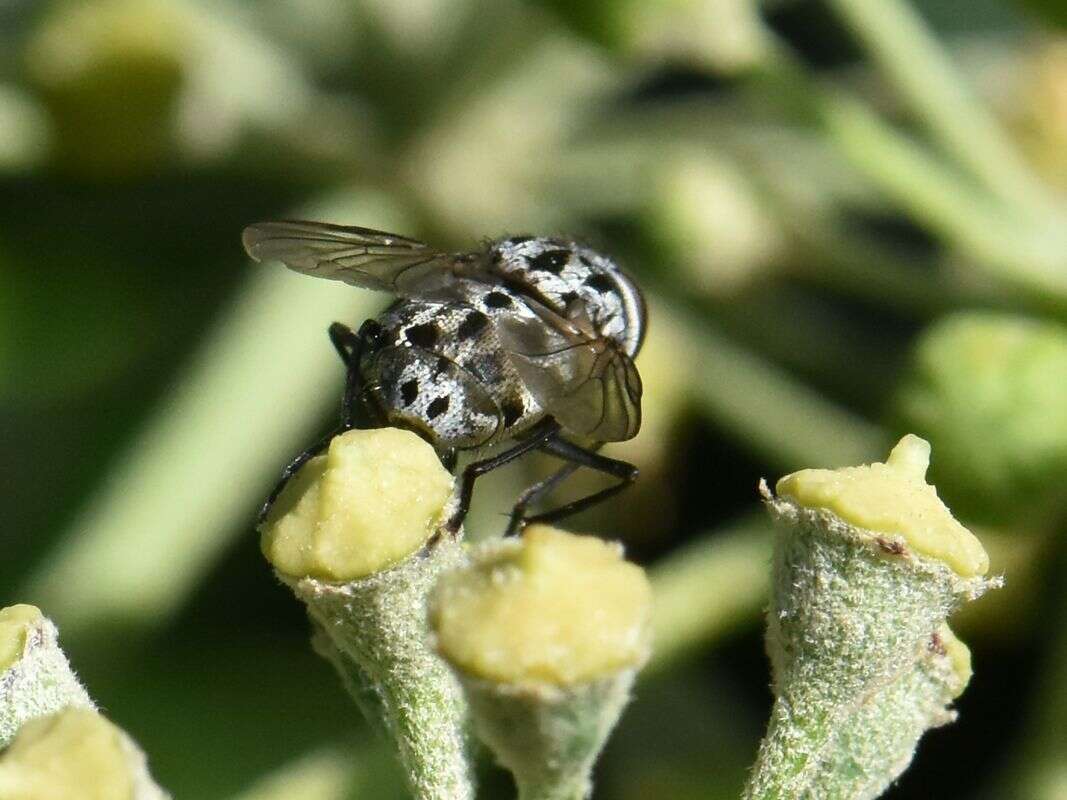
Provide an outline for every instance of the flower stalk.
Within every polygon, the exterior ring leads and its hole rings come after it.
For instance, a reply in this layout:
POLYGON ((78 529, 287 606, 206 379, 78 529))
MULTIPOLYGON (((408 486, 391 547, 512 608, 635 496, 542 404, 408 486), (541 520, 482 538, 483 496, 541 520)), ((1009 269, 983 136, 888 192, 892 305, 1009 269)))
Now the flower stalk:
POLYGON ((469 702, 474 729, 501 765, 513 772, 520 800, 582 800, 590 795, 592 767, 628 702, 636 673, 649 657, 650 587, 641 569, 624 561, 620 548, 591 537, 576 536, 542 526, 532 526, 521 539, 488 542, 476 550, 469 565, 443 577, 431 600, 430 615, 439 651, 458 673, 469 702))
POLYGON ((763 485, 764 502, 781 529, 776 543, 767 642, 776 701, 744 798, 877 798, 908 765, 922 732, 955 718, 949 706, 969 679, 969 656, 944 624, 947 617, 961 602, 976 598, 999 581, 983 577, 989 563, 978 541, 953 518, 924 479, 930 447, 918 437, 907 436, 894 449, 886 463, 838 470, 806 470, 781 479, 776 497, 763 485))
POLYGON ((305 605, 317 628, 316 649, 327 656, 341 675, 346 688, 375 728, 384 729, 396 747, 415 798, 456 799, 473 796, 465 733, 466 706, 452 672, 426 645, 425 599, 441 572, 462 563, 465 558, 460 544, 444 537, 426 551, 389 570, 355 581, 339 585, 308 578, 292 582, 282 578, 305 605))
POLYGON ((454 675, 429 647, 425 600, 440 574, 464 563, 466 556, 460 541, 439 531, 452 493, 452 478, 441 466, 432 448, 412 432, 388 429, 349 431, 333 439, 327 454, 311 460, 284 491, 263 527, 262 549, 281 579, 306 606, 314 628, 313 646, 336 667, 344 685, 369 721, 391 741, 406 775, 410 791, 417 800, 464 800, 475 795, 466 738, 466 704, 454 675))
POLYGON ((519 800, 584 800, 592 794, 591 770, 629 700, 637 670, 625 670, 602 679, 564 688, 533 684, 508 684, 463 677, 463 684, 478 735, 502 765, 514 775, 519 800))

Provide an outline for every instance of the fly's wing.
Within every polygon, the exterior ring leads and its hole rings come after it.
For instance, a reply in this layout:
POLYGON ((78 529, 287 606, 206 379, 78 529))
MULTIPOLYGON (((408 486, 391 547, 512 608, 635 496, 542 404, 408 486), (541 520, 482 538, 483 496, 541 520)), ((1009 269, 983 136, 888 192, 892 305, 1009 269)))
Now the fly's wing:
POLYGON ((243 230, 242 239, 246 251, 255 261, 278 260, 294 271, 318 277, 338 280, 357 287, 390 292, 405 297, 445 293, 463 265, 472 263, 476 256, 440 253, 417 240, 366 228, 305 221, 279 221, 252 224, 243 230))
POLYGON ((537 316, 531 318, 499 317, 498 327, 503 345, 524 382, 542 407, 570 432, 601 442, 628 440, 637 434, 640 426, 642 385, 633 361, 613 340, 594 334, 586 316, 583 303, 572 303, 567 318, 534 301, 526 301, 537 316))

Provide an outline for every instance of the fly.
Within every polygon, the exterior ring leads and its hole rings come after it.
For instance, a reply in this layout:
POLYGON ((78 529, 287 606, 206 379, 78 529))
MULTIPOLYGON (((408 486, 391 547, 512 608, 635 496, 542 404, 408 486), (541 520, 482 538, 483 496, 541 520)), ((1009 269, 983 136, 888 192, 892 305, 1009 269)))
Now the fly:
POLYGON ((328 332, 348 371, 339 427, 291 461, 260 512, 261 521, 291 476, 340 432, 357 427, 395 426, 412 430, 429 442, 449 469, 454 471, 458 453, 506 442, 510 445, 496 455, 470 463, 461 474, 457 507, 445 527, 457 531, 468 512, 476 479, 530 451, 539 450, 566 462, 554 473, 523 491, 512 510, 508 533, 518 532, 526 523, 556 521, 619 493, 638 477, 635 465, 599 454, 602 444, 633 438, 640 428, 642 384, 634 362, 646 330, 646 307, 639 287, 608 258, 575 242, 551 238, 523 236, 494 241, 478 252, 444 253, 414 239, 366 228, 302 221, 254 223, 242 232, 245 250, 257 261, 279 261, 297 272, 393 294, 398 301, 356 330, 338 322, 328 332), (613 485, 548 511, 527 516, 527 510, 583 465, 617 479, 613 485))

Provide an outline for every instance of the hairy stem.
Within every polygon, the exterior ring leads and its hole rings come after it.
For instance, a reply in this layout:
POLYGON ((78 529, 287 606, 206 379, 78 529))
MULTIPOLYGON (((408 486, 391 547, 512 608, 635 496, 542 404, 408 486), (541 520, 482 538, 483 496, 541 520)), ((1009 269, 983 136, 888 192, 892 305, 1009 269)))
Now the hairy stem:
POLYGON ((463 800, 474 795, 465 735, 466 704, 452 671, 429 649, 426 634, 425 597, 441 573, 464 562, 465 557, 460 543, 444 536, 427 550, 388 570, 346 584, 333 584, 309 578, 294 581, 282 576, 298 597, 305 602, 317 629, 317 650, 327 652, 355 701, 374 724, 385 729, 395 744, 413 794, 420 800, 463 800))

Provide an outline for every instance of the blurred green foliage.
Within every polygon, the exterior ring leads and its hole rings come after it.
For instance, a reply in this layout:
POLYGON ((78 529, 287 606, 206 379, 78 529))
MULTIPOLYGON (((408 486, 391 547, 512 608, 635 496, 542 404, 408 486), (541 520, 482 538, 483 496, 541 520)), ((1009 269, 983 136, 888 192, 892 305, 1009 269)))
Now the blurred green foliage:
POLYGON ((1060 478, 1067 473, 1067 403, 1063 402, 1067 382, 1067 326, 1000 314, 972 313, 949 316, 923 335, 917 346, 913 375, 903 386, 898 400, 902 427, 928 437, 938 457, 938 470, 945 480, 934 480, 948 497, 960 496, 954 508, 969 519, 1005 524, 1062 512, 1064 500, 1060 478))
MULTIPOLYGON (((771 704, 760 634, 760 596, 735 559, 765 553, 767 528, 752 513, 758 477, 879 457, 892 438, 912 429, 933 441, 933 470, 946 499, 999 543, 1010 589, 968 617, 977 672, 956 725, 933 733, 891 797, 1052 797, 1066 703, 1054 675, 1065 667, 1063 611, 1067 284, 1067 45, 1047 18, 1005 0, 929 0, 522 2, 515 0, 50 0, 17 0, 0 9, 0 490, 9 510, 0 526, 0 603, 35 602, 54 618, 91 694, 146 748, 158 779, 178 796, 208 800, 296 785, 289 797, 398 797, 400 782, 330 673, 308 649, 306 621, 263 564, 251 529, 254 511, 279 468, 332 419, 342 376, 324 332, 336 317, 356 324, 388 299, 251 265, 239 250, 240 227, 261 218, 301 215, 395 230, 456 249, 511 232, 580 236, 614 255, 648 289, 654 317, 640 366, 648 394, 642 436, 610 450, 641 465, 642 481, 612 504, 573 520, 573 527, 622 537, 671 599, 665 651, 609 746, 597 778, 601 798, 736 797, 771 704), (351 780, 338 779, 336 752, 350 754, 351 780)), ((530 459, 479 489, 471 534, 496 533, 516 491, 547 465, 530 459)), ((485 797, 510 797, 506 777, 486 765, 485 797)))
POLYGON ((165 3, 109 1, 57 6, 49 10, 25 46, 25 66, 31 90, 40 98, 52 122, 56 161, 72 171, 100 177, 122 177, 151 167, 165 157, 171 137, 168 125, 184 81, 182 49, 189 43, 177 8, 165 3))

